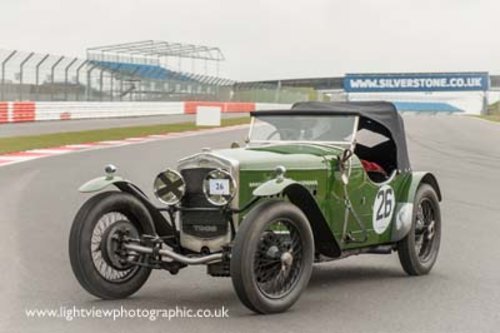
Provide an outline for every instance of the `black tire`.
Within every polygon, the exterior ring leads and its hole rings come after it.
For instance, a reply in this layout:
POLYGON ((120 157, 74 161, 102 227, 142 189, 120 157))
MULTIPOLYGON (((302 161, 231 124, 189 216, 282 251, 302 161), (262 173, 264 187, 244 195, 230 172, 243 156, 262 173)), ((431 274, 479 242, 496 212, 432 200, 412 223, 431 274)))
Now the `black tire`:
POLYGON ((398 243, 398 253, 401 264, 406 273, 413 276, 424 275, 430 272, 436 261, 439 251, 441 235, 441 219, 439 202, 437 194, 433 187, 427 184, 423 184, 418 188, 415 199, 413 210, 412 225, 410 231, 406 237, 398 243), (420 241, 422 245, 419 247, 420 241))
POLYGON ((311 275, 314 256, 314 242, 311 227, 306 217, 299 208, 288 202, 277 200, 269 200, 260 204, 250 211, 238 229, 231 255, 230 270, 233 285, 237 294, 244 305, 252 311, 262 314, 277 313, 285 311, 295 303, 307 285, 311 275), (283 279, 284 289, 280 294, 270 295, 269 288, 263 287, 272 285, 279 279, 283 279), (289 233, 276 233, 267 229, 276 224, 288 229, 289 233), (271 249, 276 250, 272 257, 267 257, 271 249), (277 276, 270 276, 269 272, 278 272, 277 276), (265 272, 259 270, 268 265, 265 272), (273 242, 278 245, 267 246, 273 242), (273 267, 268 267, 270 260, 273 267), (263 281, 264 273, 267 280, 263 281))
MULTIPOLYGON (((118 276, 124 275, 119 279, 111 280, 101 273, 95 264, 96 256, 91 253, 101 251, 100 255, 104 258, 101 240, 99 245, 92 244, 96 226, 111 214, 115 216, 125 216, 128 221, 112 221, 101 234, 103 240, 107 230, 114 223, 130 224, 130 228, 137 234, 152 233, 150 225, 152 220, 148 211, 138 199, 128 193, 118 192, 104 192, 91 197, 80 209, 74 219, 69 238, 69 254, 72 269, 81 286, 91 294, 102 299, 114 299, 128 297, 142 287, 150 275, 151 269, 133 265, 122 270, 116 269, 118 276)), ((113 269, 117 266, 108 265, 113 269)), ((104 265, 109 262, 105 260, 104 265)))

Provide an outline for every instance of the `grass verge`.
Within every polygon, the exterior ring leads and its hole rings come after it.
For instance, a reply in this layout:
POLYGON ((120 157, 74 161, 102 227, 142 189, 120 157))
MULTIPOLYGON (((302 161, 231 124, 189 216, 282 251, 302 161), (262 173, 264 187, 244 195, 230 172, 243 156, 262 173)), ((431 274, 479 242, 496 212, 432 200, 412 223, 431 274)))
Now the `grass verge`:
POLYGON ((494 114, 490 115, 482 115, 478 117, 486 120, 488 120, 498 122, 500 122, 500 114, 494 114))
MULTIPOLYGON (((133 137, 140 137, 157 134, 162 134, 201 129, 191 122, 185 122, 187 123, 168 124, 144 126, 115 128, 83 131, 58 133, 28 136, 18 136, 14 137, 0 138, 0 153, 5 153, 22 151, 32 149, 48 148, 72 144, 82 144, 86 143, 110 140, 120 140, 133 137)), ((222 119, 222 127, 245 124, 249 123, 250 117, 245 117, 241 118, 222 119)), ((211 127, 201 127, 202 129, 211 127)))

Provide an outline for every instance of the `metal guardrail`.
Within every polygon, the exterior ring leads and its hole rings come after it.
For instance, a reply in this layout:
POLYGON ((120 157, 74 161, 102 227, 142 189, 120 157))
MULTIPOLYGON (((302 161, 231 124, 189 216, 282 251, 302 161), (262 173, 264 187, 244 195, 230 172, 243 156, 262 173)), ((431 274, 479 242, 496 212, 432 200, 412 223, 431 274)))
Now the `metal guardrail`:
POLYGON ((211 107, 220 108, 222 113, 233 112, 247 112, 255 110, 285 108, 289 108, 290 104, 256 103, 212 102, 197 101, 187 101, 183 102, 0 102, 0 123, 25 122, 56 120, 85 119, 92 119, 122 117, 132 117, 159 116, 181 114, 193 114, 197 112, 198 107, 211 107))

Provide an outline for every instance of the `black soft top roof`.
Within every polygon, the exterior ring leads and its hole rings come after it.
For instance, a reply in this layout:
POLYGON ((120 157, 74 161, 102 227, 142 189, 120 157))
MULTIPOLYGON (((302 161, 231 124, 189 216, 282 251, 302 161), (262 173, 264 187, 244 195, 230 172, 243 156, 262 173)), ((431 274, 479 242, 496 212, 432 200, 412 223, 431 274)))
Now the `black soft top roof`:
POLYGON ((394 140, 397 151, 397 157, 398 169, 404 170, 410 167, 405 136, 404 123, 394 104, 387 102, 299 102, 294 104, 290 110, 280 110, 258 111, 250 113, 253 115, 295 115, 299 114, 310 115, 358 115, 361 119, 359 129, 365 128, 384 135, 389 136, 394 140), (380 129, 380 126, 371 126, 371 120, 383 126, 384 129, 380 129))

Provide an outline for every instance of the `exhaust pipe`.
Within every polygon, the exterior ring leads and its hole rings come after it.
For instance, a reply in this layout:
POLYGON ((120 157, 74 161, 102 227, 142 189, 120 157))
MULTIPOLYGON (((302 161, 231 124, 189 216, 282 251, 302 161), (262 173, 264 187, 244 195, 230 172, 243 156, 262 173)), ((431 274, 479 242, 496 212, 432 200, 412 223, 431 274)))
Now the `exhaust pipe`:
MULTIPOLYGON (((160 249, 158 252, 160 255, 165 256, 178 262, 189 265, 198 265, 211 263, 222 260, 223 254, 221 253, 212 254, 200 257, 193 258, 178 254, 168 249, 160 249)), ((123 247, 129 250, 144 254, 152 254, 153 250, 152 248, 139 245, 135 244, 124 244, 123 247)))

